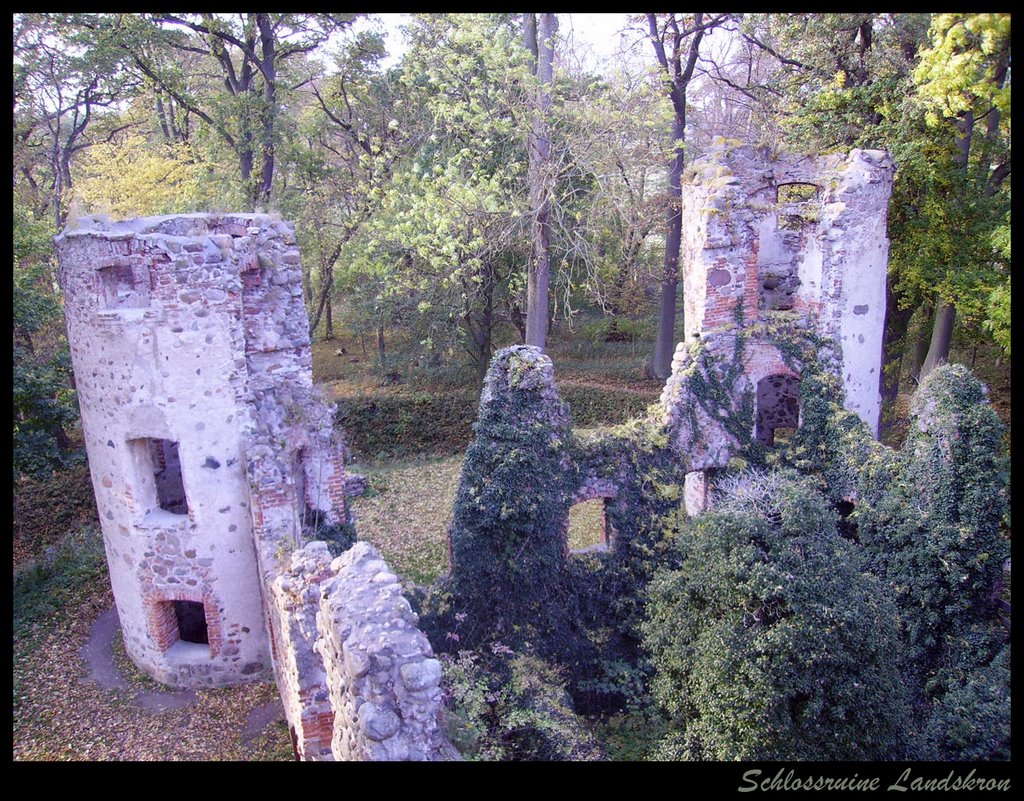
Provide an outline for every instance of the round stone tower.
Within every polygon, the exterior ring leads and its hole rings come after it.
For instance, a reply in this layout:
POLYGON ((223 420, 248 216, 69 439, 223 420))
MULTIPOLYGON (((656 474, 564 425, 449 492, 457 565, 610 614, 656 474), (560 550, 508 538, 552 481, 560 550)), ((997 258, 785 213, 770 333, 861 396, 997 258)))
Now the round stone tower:
POLYGON ((275 505, 289 510, 286 528, 299 530, 305 494, 312 492, 299 456, 316 450, 315 437, 282 446, 280 459, 289 464, 266 509, 260 509, 247 450, 260 429, 260 414, 281 384, 307 389, 311 386, 308 322, 302 303, 299 257, 291 225, 264 214, 160 216, 120 223, 88 217, 56 238, 68 331, 86 445, 104 539, 112 586, 128 655, 145 673, 166 684, 194 687, 225 685, 269 676, 273 665, 262 596, 270 546, 259 541, 263 518, 275 505))

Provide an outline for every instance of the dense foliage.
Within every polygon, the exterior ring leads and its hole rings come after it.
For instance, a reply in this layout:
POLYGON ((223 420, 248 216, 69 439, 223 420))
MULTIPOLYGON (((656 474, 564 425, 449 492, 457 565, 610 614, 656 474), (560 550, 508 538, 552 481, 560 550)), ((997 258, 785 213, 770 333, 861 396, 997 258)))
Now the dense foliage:
POLYGON ((798 477, 752 473, 714 509, 682 527, 676 541, 681 561, 680 569, 660 572, 652 588, 645 638, 657 670, 654 694, 678 722, 676 730, 661 747, 661 757, 722 760, 843 760, 899 758, 905 714, 894 609, 878 580, 864 573, 856 547, 836 533, 835 514, 822 496, 798 477))
POLYGON ((77 405, 71 383, 70 355, 64 335, 62 310, 55 288, 55 271, 48 240, 50 231, 45 223, 34 220, 24 207, 15 206, 13 233, 14 256, 13 307, 13 465, 15 478, 21 475, 40 476, 55 469, 69 466, 78 456, 69 434, 77 421, 77 405))
POLYGON ((556 534, 562 526, 573 488, 571 468, 567 458, 572 436, 566 409, 554 390, 550 360, 534 348, 512 347, 498 353, 487 375, 474 440, 467 450, 450 531, 452 570, 450 588, 453 607, 444 611, 462 625, 451 628, 466 646, 498 640, 514 647, 564 627, 565 543, 556 534))
POLYGON ((993 697, 1008 699, 1009 685, 997 691, 985 690, 1001 673, 991 666, 1007 638, 995 615, 1009 544, 1001 530, 1007 503, 1004 467, 999 458, 1002 427, 987 401, 985 388, 960 365, 941 368, 928 377, 914 399, 910 434, 894 469, 864 477, 864 500, 855 513, 859 535, 872 570, 887 582, 899 609, 900 627, 917 696, 919 726, 926 730, 927 745, 948 755, 962 736, 966 755, 983 747, 962 734, 934 743, 954 708, 969 718, 974 716, 970 704, 979 703, 978 716, 985 724, 992 759, 1005 751, 1006 720, 992 717, 993 697))

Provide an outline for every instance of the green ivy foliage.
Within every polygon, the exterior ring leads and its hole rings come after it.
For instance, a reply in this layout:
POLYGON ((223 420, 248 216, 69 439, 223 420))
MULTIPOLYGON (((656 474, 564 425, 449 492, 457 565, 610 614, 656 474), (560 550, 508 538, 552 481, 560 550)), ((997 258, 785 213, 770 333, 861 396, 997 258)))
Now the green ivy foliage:
MULTIPOLYGON (((897 603, 914 685, 919 688, 918 713, 927 728, 932 747, 948 755, 957 738, 933 741, 951 709, 972 699, 990 707, 994 699, 970 689, 973 674, 985 672, 1005 641, 1005 633, 995 622, 995 608, 1009 547, 1000 526, 1008 507, 1003 466, 999 459, 1002 425, 988 403, 984 387, 961 364, 940 367, 926 378, 912 402, 909 434, 895 469, 880 477, 865 474, 863 496, 875 498, 873 503, 859 505, 855 515, 861 540, 873 571, 885 579, 897 603)), ((992 758, 1000 754, 999 736, 995 735, 992 758)), ((967 746, 962 759, 977 749, 976 744, 967 746)))
POLYGON ((835 515, 824 497, 801 477, 752 474, 749 481, 761 487, 684 524, 676 541, 681 567, 659 572, 650 589, 649 619, 642 629, 658 671, 653 686, 656 697, 677 720, 677 727, 654 756, 659 758, 793 760, 889 759, 900 756, 905 714, 894 609, 880 582, 864 572, 855 546, 836 534, 835 515))
POLYGON ((603 755, 599 745, 587 726, 575 713, 563 679, 556 667, 532 654, 515 652, 501 643, 494 643, 483 652, 461 650, 455 655, 444 657, 443 685, 449 710, 446 733, 465 758, 486 761, 573 761, 602 759, 603 755))
POLYGON ((972 761, 1007 760, 1011 759, 1010 680, 1010 646, 1006 645, 989 665, 977 668, 950 685, 948 691, 935 706, 929 721, 927 731, 928 750, 925 754, 926 759, 972 761))
POLYGON ((559 536, 572 490, 573 472, 569 457, 571 442, 568 413, 553 387, 550 360, 534 347, 516 346, 501 350, 493 360, 485 381, 474 443, 468 448, 458 487, 450 536, 453 569, 446 587, 453 601, 449 614, 465 616, 459 637, 463 647, 497 639, 515 647, 533 637, 559 629, 565 610, 559 602, 565 587, 565 562, 564 536, 559 536))

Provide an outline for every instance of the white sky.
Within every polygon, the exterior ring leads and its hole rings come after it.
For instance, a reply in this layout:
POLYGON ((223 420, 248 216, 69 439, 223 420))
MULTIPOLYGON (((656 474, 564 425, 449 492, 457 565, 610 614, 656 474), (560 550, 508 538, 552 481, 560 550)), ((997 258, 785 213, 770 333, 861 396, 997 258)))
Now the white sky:
MULTIPOLYGON (((566 38, 570 46, 564 49, 563 57, 572 51, 586 67, 594 68, 620 50, 620 31, 626 27, 629 15, 622 13, 571 13, 558 15, 559 35, 566 38)), ((394 64, 406 50, 398 27, 405 22, 409 14, 386 13, 376 15, 382 24, 389 57, 383 64, 384 68, 394 64)), ((623 44, 634 42, 640 37, 636 32, 622 39, 623 44)))

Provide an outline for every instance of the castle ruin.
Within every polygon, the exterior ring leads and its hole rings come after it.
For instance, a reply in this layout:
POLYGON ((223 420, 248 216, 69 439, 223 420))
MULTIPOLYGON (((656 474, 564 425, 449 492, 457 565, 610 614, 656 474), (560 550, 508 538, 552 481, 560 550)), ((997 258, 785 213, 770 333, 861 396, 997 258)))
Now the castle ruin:
MULTIPOLYGON (((68 330, 88 456, 125 649, 134 663, 158 681, 178 687, 220 686, 275 676, 298 755, 306 759, 449 759, 457 756, 441 731, 440 668, 392 571, 367 542, 333 559, 318 535, 353 525, 346 497, 357 483, 346 471, 346 449, 312 383, 312 360, 298 249, 291 224, 264 214, 193 214, 115 222, 88 217, 56 238, 68 330)), ((723 467, 752 439, 769 448, 801 425, 800 381, 804 363, 812 358, 841 379, 847 405, 877 434, 887 258, 886 213, 894 166, 880 150, 793 161, 719 140, 686 173, 683 192, 686 340, 679 346, 656 414, 685 481, 685 506, 696 513, 707 504, 707 471, 723 467), (786 350, 778 336, 781 329, 800 345, 786 350)), ((565 505, 600 498, 624 531, 633 511, 623 507, 632 481, 627 460, 602 453, 567 485, 565 505)), ((606 535, 603 546, 622 551, 629 542, 606 535)), ((490 392, 508 391, 511 384, 492 379, 490 392)), ((515 355, 532 365, 540 354, 515 355)), ((480 409, 493 400, 485 390, 480 409)))
POLYGON ((136 665, 159 682, 178 687, 218 686, 276 677, 298 755, 304 758, 448 758, 440 731, 439 666, 422 634, 391 641, 380 630, 416 628, 396 579, 370 545, 332 561, 318 534, 352 525, 345 494, 354 482, 345 470, 345 446, 312 385, 312 360, 299 257, 292 224, 262 214, 194 214, 114 222, 88 217, 56 238, 66 318, 86 445, 112 585, 126 651, 136 665), (365 587, 342 613, 333 611, 329 581, 339 573, 347 577, 340 595, 365 587))

